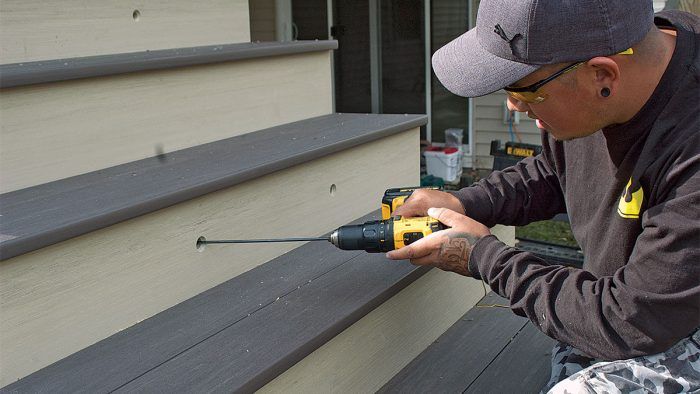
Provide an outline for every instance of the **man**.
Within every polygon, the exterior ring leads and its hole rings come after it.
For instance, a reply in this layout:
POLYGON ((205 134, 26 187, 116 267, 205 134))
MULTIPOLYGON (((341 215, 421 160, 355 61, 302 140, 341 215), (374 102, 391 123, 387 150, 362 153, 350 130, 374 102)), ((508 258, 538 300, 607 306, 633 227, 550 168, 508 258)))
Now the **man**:
POLYGON ((651 1, 580 0, 575 2, 548 0, 481 0, 476 27, 440 49, 433 57, 433 68, 440 81, 455 94, 474 98, 505 88, 510 109, 528 113, 542 131, 543 153, 453 194, 436 191, 417 191, 396 214, 407 216, 431 215, 451 227, 387 255, 393 259, 410 259, 414 264, 429 265, 486 281, 499 294, 509 299, 513 313, 528 317, 543 333, 561 342, 553 351, 552 379, 543 390, 555 392, 604 391, 700 391, 700 86, 700 22, 697 16, 679 11, 667 11, 654 16, 651 1), (568 211, 573 232, 586 257, 582 270, 548 264, 531 254, 506 246, 488 232, 494 224, 519 225, 549 218, 568 211))

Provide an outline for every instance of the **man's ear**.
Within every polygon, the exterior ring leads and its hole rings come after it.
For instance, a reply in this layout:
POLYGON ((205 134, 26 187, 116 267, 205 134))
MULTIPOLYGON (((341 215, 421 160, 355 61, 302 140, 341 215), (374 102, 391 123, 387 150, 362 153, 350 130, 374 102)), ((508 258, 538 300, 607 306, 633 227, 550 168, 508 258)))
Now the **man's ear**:
POLYGON ((598 97, 608 97, 616 94, 620 81, 620 68, 616 61, 609 57, 596 57, 589 60, 586 64, 592 68, 594 72, 591 82, 598 93, 598 97), (603 95, 604 89, 609 89, 603 95))

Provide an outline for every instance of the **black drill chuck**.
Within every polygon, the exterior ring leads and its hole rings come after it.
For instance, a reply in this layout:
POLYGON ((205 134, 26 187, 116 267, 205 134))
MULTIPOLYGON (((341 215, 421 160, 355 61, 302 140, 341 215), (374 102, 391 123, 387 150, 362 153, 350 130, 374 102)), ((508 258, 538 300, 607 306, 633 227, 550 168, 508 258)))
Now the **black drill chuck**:
POLYGON ((355 225, 349 225, 343 226, 334 231, 330 236, 330 242, 339 248, 345 250, 364 250, 372 253, 387 252, 393 250, 395 246, 393 236, 393 220, 377 220, 355 225))

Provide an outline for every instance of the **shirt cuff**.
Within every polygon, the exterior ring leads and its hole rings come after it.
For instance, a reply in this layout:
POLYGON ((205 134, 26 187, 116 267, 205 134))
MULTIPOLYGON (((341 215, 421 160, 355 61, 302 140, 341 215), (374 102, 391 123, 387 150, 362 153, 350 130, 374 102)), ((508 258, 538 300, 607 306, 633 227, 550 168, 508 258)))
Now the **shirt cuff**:
POLYGON ((494 235, 488 235, 478 240, 475 245, 474 245, 470 254, 468 268, 470 275, 476 279, 483 279, 484 277, 488 277, 488 273, 497 260, 498 256, 511 247, 501 241, 494 235))
POLYGON ((483 203, 491 201, 488 194, 483 188, 478 185, 474 185, 455 191, 450 192, 460 201, 465 211, 465 215, 489 227, 494 225, 492 218, 491 208, 490 204, 483 203))

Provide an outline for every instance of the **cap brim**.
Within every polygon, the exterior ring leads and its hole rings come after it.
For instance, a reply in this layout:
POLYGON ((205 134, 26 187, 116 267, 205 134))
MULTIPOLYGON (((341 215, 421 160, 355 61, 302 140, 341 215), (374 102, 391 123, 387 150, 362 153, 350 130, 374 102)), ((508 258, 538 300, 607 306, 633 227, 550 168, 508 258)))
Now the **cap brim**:
POLYGON ((473 97, 482 96, 496 91, 510 85, 540 68, 540 65, 530 65, 501 58, 494 55, 482 48, 477 39, 476 27, 458 37, 435 52, 432 58, 433 69, 440 82, 450 91, 458 96, 473 97))

